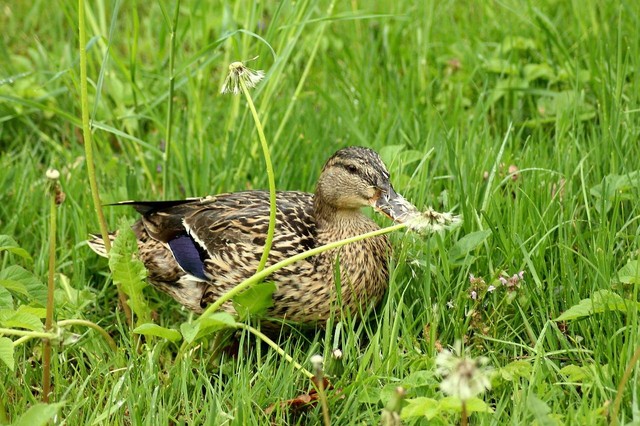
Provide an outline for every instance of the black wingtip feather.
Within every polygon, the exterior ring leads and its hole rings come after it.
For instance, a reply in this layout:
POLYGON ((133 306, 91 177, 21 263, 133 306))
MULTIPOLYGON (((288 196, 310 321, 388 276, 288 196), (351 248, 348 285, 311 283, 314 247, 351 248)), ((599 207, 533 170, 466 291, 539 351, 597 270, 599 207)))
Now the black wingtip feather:
POLYGON ((199 198, 191 198, 189 199, 179 200, 157 201, 123 201, 115 203, 107 204, 105 206, 120 206, 124 205, 133 207, 137 212, 143 215, 167 209, 176 206, 193 202, 199 200, 199 198))

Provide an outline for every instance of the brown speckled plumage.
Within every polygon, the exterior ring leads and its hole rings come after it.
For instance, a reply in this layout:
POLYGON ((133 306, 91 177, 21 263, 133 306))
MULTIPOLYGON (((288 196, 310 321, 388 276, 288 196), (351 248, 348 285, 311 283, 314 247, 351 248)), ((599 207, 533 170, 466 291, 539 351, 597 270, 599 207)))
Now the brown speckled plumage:
MULTIPOLYGON (((139 241, 140 257, 148 269, 150 282, 188 308, 200 312, 210 303, 255 272, 262 254, 269 221, 269 196, 267 191, 246 191, 175 202, 130 202, 143 216, 133 227, 139 241), (168 244, 181 236, 186 236, 197 249, 203 265, 204 279, 184 271, 185 264, 168 244)), ((267 266, 314 247, 377 229, 375 222, 363 215, 360 208, 373 204, 390 186, 389 175, 378 155, 369 148, 351 147, 340 150, 327 161, 320 176, 315 194, 292 191, 277 192, 277 226, 267 266)), ((340 265, 341 308, 354 314, 380 301, 388 282, 387 260, 391 250, 387 237, 381 236, 350 244, 300 261, 276 272, 268 279, 277 283, 277 291, 273 294, 274 303, 266 315, 306 323, 327 320, 336 301, 335 266, 340 265)), ((95 239, 89 243, 98 253, 102 240, 95 239)), ((233 311, 229 303, 224 309, 233 311)))

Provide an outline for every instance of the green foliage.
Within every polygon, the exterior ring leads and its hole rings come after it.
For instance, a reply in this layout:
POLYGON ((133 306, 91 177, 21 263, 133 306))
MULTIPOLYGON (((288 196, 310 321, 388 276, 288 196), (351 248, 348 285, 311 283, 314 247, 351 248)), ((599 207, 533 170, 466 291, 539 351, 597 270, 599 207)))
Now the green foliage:
POLYGON ((4 337, 0 337, 0 359, 13 373, 15 364, 14 355, 14 346, 12 340, 8 338, 4 337))
POLYGON ((250 317, 250 316, 259 317, 265 313, 267 309, 273 305, 273 300, 272 296, 276 289, 276 284, 272 282, 267 282, 254 285, 233 298, 233 305, 240 319, 244 320, 250 317))
POLYGON ((147 272, 143 264, 136 256, 138 251, 137 242, 135 235, 126 221, 122 221, 119 228, 110 253, 109 254, 109 267, 113 275, 113 279, 114 283, 119 284, 125 294, 129 297, 128 302, 133 312, 137 318, 136 320, 138 324, 143 324, 150 321, 151 314, 151 310, 142 291, 148 285, 146 281, 147 272))
POLYGON ((182 339, 182 335, 176 330, 163 327, 156 324, 150 323, 144 323, 135 328, 133 331, 135 333, 147 336, 153 336, 160 337, 175 343, 182 339))
POLYGON ((34 404, 11 425, 16 426, 44 426, 50 423, 51 419, 57 414, 59 410, 64 404, 62 403, 54 403, 52 404, 34 404))
POLYGON ((599 290, 592 295, 592 297, 581 300, 579 303, 569 308, 558 317, 555 321, 569 321, 578 319, 605 312, 617 311, 622 313, 626 313, 630 310, 640 308, 640 302, 634 302, 623 298, 617 294, 607 290, 599 290))
POLYGON ((26 260, 31 261, 33 260, 26 250, 18 246, 14 239, 7 235, 0 235, 0 252, 7 251, 21 257, 26 260))
POLYGON ((191 323, 181 323, 180 330, 184 339, 187 343, 191 343, 202 337, 227 328, 234 328, 236 325, 236 321, 230 314, 223 312, 215 312, 215 313, 200 316, 197 320, 191 323))

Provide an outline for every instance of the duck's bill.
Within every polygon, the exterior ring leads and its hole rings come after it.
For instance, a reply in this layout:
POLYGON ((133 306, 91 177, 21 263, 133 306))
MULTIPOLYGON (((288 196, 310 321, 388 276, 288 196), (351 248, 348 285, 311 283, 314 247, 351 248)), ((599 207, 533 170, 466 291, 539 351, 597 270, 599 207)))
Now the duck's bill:
POLYGON ((416 207, 395 191, 391 185, 389 185, 388 189, 381 194, 376 200, 372 200, 372 205, 375 210, 387 216, 394 221, 399 223, 403 223, 419 214, 418 210, 416 207))

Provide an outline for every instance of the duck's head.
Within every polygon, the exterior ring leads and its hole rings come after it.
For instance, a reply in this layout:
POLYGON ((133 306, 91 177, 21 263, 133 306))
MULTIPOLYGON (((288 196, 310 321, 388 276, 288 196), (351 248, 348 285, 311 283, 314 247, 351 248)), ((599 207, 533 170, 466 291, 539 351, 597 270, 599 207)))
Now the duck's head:
POLYGON ((377 153, 369 148, 361 147, 347 147, 336 152, 326 163, 319 178, 316 193, 316 205, 323 204, 337 210, 356 210, 366 206, 370 206, 394 220, 400 221, 406 212, 415 210, 415 207, 400 195, 396 193, 391 184, 388 170, 377 153))

